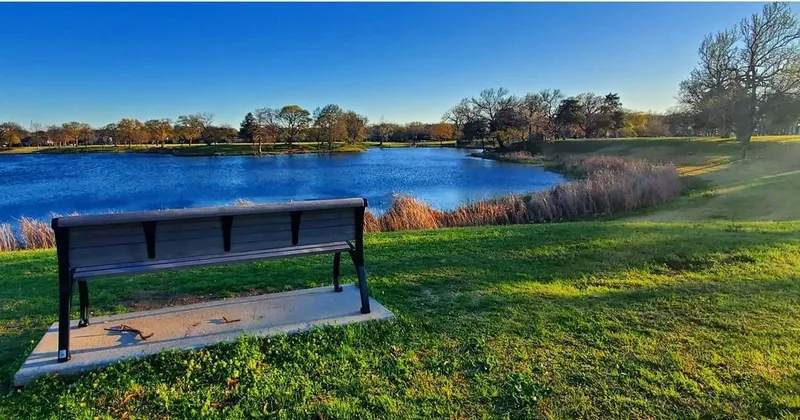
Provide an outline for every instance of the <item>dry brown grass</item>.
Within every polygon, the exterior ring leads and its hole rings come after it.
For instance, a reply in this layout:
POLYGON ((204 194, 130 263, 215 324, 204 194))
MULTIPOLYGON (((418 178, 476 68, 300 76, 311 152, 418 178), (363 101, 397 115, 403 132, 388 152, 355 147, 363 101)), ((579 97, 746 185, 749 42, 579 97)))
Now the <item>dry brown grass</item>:
POLYGON ((20 245, 16 237, 10 224, 5 223, 0 225, 0 251, 8 251, 20 249, 20 245))
POLYGON ((401 195, 394 195, 391 207, 385 212, 377 218, 381 231, 392 231, 426 229, 434 229, 439 227, 443 213, 434 209, 427 204, 419 200, 409 196, 401 195))
POLYGON ((364 226, 365 232, 377 232, 381 231, 380 223, 376 217, 368 210, 365 213, 364 222, 364 226))
POLYGON ((25 249, 33 249, 50 248, 55 246, 55 238, 54 233, 51 227, 48 223, 41 221, 25 217, 21 217, 19 220, 21 239, 25 249))
POLYGON ((585 174, 583 179, 556 186, 548 190, 522 195, 510 195, 500 198, 479 201, 460 206, 456 210, 443 212, 433 209, 425 203, 408 196, 395 196, 389 210, 376 218, 370 214, 369 232, 379 227, 383 231, 491 225, 560 222, 607 216, 669 202, 681 193, 683 184, 674 165, 654 165, 643 160, 599 156, 562 162, 562 171, 585 174))

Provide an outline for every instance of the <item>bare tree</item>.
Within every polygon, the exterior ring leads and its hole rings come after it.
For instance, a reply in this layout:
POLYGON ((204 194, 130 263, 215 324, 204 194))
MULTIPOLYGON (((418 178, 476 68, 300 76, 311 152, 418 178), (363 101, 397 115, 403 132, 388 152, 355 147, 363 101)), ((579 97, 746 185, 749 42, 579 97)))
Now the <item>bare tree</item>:
POLYGON ((380 146, 383 146, 383 142, 388 140, 392 133, 392 126, 386 122, 382 115, 379 122, 375 127, 380 146))
POLYGON ((463 133, 464 125, 473 120, 475 113, 472 107, 470 99, 464 98, 456 105, 445 113, 442 118, 442 121, 452 123, 456 132, 454 136, 458 135, 458 133, 463 133))
POLYGON ((686 103, 699 102, 706 98, 721 101, 726 108, 731 110, 732 124, 737 140, 742 146, 742 158, 745 158, 751 138, 760 122, 776 101, 782 102, 800 96, 800 25, 789 4, 776 2, 765 5, 761 12, 742 20, 734 30, 725 31, 706 38, 700 48, 700 65, 681 86, 682 101, 686 103), (713 88, 722 89, 718 94, 713 88))
POLYGON ((274 144, 277 140, 281 125, 280 114, 279 110, 272 108, 263 108, 261 109, 257 109, 254 114, 256 126, 255 132, 253 134, 255 152, 259 155, 263 154, 262 145, 266 143, 274 144))
POLYGON ((477 98, 470 99, 474 116, 482 117, 489 121, 491 127, 494 123, 499 112, 506 109, 515 107, 518 103, 518 99, 509 93, 509 90, 505 88, 499 88, 497 89, 492 88, 488 89, 484 89, 477 98))
POLYGON ((202 112, 204 113, 200 113, 196 114, 200 121, 202 121, 203 128, 206 129, 212 126, 213 121, 214 117, 214 114, 206 112, 202 112))
POLYGON ((735 46, 737 39, 736 30, 726 30, 713 35, 706 36, 698 50, 698 54, 700 58, 698 67, 692 71, 689 78, 681 83, 679 89, 679 101, 708 123, 710 127, 719 131, 720 136, 727 138, 731 136, 733 121, 733 99, 731 94, 733 90, 735 80, 734 63, 736 57, 735 46))
POLYGON ((66 143, 66 135, 64 129, 60 126, 55 125, 51 125, 47 127, 46 133, 47 137, 47 142, 52 144, 56 146, 64 146, 66 143))
POLYGON ((46 134, 45 127, 40 123, 31 120, 30 127, 30 134, 33 141, 38 148, 46 142, 46 134))
POLYGON ((739 33, 743 45, 738 49, 735 69, 736 77, 735 107, 734 122, 737 139, 742 146, 742 158, 746 158, 746 151, 752 136, 769 103, 784 95, 798 95, 800 84, 800 26, 788 3, 772 3, 764 6, 761 14, 755 14, 739 23, 739 33))

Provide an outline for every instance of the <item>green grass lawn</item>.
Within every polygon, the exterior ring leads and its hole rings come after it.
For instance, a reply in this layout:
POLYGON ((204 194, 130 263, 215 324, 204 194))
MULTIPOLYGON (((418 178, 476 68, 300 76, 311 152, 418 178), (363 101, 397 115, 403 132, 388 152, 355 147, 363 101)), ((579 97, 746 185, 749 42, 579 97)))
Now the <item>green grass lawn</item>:
MULTIPOLYGON (((144 360, 122 363, 78 377, 49 377, 0 399, 0 415, 9 418, 406 418, 577 418, 772 418, 800 416, 800 222, 754 222, 658 223, 609 221, 372 234, 366 240, 367 273, 373 295, 397 315, 398 321, 326 329, 298 335, 266 339, 246 338, 207 350, 164 353, 144 360)), ((95 315, 194 300, 326 285, 330 274, 330 256, 100 280, 90 284, 95 315)), ((24 358, 56 316, 56 265, 54 251, 24 251, 0 254, 3 287, 0 292, 0 372, 6 386, 24 358)))

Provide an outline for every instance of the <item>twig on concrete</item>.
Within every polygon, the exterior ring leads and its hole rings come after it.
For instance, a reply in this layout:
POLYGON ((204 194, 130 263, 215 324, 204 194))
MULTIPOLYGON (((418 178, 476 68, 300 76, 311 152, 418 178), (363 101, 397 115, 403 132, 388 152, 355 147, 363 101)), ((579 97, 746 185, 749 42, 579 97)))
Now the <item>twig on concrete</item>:
POLYGON ((152 332, 146 336, 141 330, 122 324, 117 327, 105 328, 106 331, 119 332, 132 332, 138 335, 141 339, 141 340, 145 341, 154 335, 152 332))

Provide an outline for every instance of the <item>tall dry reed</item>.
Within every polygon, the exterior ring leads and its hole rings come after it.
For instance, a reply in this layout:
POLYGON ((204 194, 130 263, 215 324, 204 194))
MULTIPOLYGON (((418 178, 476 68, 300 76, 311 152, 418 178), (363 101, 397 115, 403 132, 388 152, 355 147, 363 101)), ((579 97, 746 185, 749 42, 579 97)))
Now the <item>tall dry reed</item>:
POLYGON ((45 222, 25 217, 20 217, 19 223, 22 242, 26 249, 31 249, 50 248, 55 246, 55 238, 54 233, 49 224, 45 222))
POLYGON ((6 223, 2 223, 4 224, 0 224, 0 251, 10 251, 20 249, 20 245, 14 233, 13 229, 11 225, 6 223))

